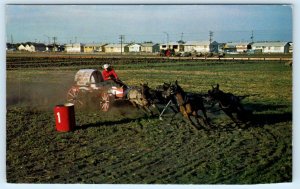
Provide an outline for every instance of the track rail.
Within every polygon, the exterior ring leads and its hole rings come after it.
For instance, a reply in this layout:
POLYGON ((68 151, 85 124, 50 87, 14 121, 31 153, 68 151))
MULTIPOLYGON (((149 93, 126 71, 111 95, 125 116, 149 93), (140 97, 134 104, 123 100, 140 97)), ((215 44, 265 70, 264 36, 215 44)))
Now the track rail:
POLYGON ((102 57, 82 56, 84 57, 78 56, 74 57, 62 56, 37 57, 32 57, 28 56, 18 57, 7 56, 6 65, 7 70, 23 68, 34 68, 65 67, 71 66, 92 65, 100 65, 107 62, 127 64, 128 63, 151 63, 162 62, 187 61, 209 61, 207 62, 216 61, 224 62, 239 61, 278 61, 283 62, 292 61, 292 58, 284 57, 145 57, 140 56, 136 57, 132 56, 116 57, 102 57))

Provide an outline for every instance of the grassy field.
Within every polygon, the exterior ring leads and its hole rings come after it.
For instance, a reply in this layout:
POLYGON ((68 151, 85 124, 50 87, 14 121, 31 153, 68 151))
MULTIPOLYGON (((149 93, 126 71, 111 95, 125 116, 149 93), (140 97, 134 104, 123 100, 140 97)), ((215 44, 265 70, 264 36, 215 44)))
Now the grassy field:
POLYGON ((79 67, 64 67, 57 69, 23 69, 7 71, 7 178, 10 183, 85 183, 160 184, 244 184, 292 182, 292 69, 282 63, 262 61, 256 62, 194 62, 123 64, 115 65, 116 70, 123 81, 131 86, 146 82, 153 88, 163 83, 177 80, 184 90, 193 92, 206 93, 212 85, 219 84, 221 90, 239 95, 248 95, 243 101, 244 106, 253 111, 250 123, 239 125, 234 124, 221 112, 208 111, 208 115, 211 119, 213 124, 209 130, 194 131, 191 126, 179 117, 170 123, 171 112, 165 115, 165 119, 161 121, 156 117, 150 117, 125 103, 116 103, 114 108, 107 113, 99 112, 95 106, 84 109, 76 109, 76 130, 68 133, 60 133, 55 130, 55 125, 53 109, 56 104, 64 103, 67 90, 71 87, 74 75, 79 67))

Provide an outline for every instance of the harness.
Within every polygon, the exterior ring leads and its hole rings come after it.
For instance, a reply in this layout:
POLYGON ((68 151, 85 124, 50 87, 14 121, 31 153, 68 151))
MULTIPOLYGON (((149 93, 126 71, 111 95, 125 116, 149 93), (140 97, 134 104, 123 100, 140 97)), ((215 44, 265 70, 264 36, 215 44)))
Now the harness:
POLYGON ((224 106, 220 101, 219 104, 221 105, 221 109, 228 109, 232 107, 232 105, 233 107, 235 103, 236 105, 237 99, 236 101, 236 96, 232 95, 230 95, 229 104, 228 106, 224 106))
MULTIPOLYGON (((178 95, 174 95, 178 105, 181 106, 185 106, 188 102, 189 99, 188 99, 187 95, 184 95, 183 101, 184 102, 179 103, 177 96, 178 95)), ((179 94, 182 96, 183 96, 183 95, 179 94)))

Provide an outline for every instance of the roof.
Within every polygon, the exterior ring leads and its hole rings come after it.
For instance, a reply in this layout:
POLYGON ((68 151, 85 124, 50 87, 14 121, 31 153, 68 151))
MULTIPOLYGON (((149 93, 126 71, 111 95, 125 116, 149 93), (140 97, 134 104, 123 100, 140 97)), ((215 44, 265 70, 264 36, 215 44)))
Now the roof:
MULTIPOLYGON (((210 41, 188 41, 183 45, 190 46, 199 46, 210 45, 210 41)), ((214 43, 218 43, 215 41, 211 42, 214 43)))
MULTIPOLYGON (((113 48, 121 48, 121 44, 108 44, 104 47, 113 48)), ((129 44, 124 44, 126 43, 122 44, 122 47, 126 46, 129 44)))
POLYGON ((225 44, 227 45, 225 46, 246 46, 250 44, 250 42, 230 42, 225 44))
POLYGON ((151 47, 157 44, 151 43, 142 43, 141 46, 146 47, 151 47))
POLYGON ((107 44, 108 43, 89 43, 87 44, 83 45, 85 46, 103 46, 107 44))
POLYGON ((65 47, 70 47, 79 46, 83 46, 85 44, 79 43, 74 43, 70 44, 65 44, 65 47))
POLYGON ((267 46, 265 47, 274 46, 284 46, 288 44, 288 42, 256 42, 251 45, 253 46, 267 46))
POLYGON ((131 46, 142 46, 140 44, 135 43, 127 45, 130 47, 131 46))
POLYGON ((181 45, 183 43, 174 42, 170 42, 168 43, 164 43, 160 45, 181 45))

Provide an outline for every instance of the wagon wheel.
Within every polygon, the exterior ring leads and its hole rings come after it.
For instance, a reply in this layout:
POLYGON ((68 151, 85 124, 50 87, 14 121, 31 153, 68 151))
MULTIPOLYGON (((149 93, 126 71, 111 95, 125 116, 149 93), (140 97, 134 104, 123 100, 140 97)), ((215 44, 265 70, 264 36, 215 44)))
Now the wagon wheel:
POLYGON ((80 90, 78 88, 74 87, 72 87, 68 92, 67 97, 67 101, 72 103, 76 106, 80 106, 79 107, 83 106, 83 104, 84 104, 82 99, 80 99, 80 90))
POLYGON ((109 110, 110 104, 110 97, 108 93, 106 92, 104 92, 100 94, 100 107, 101 111, 106 112, 109 110))

